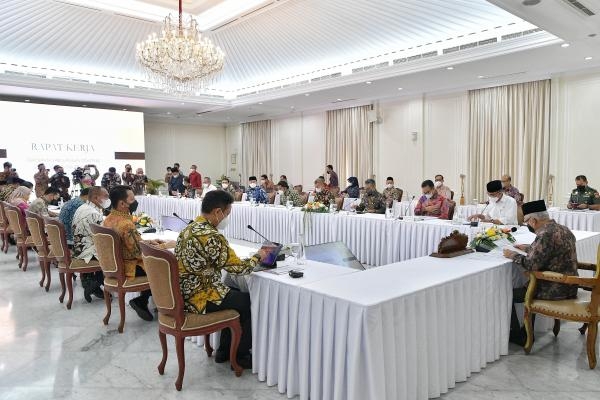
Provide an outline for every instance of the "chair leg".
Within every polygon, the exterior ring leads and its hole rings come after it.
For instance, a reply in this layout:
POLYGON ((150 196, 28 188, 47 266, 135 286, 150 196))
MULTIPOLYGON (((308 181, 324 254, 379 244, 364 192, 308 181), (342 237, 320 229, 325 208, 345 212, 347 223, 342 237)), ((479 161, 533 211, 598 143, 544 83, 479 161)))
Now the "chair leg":
POLYGON ((597 326, 598 322, 595 321, 590 323, 588 327, 587 340, 587 349, 588 361, 590 369, 594 369, 596 365, 596 354, 595 349, 597 333, 597 326))
POLYGON ((39 286, 43 288, 44 284, 46 276, 46 270, 45 263, 46 265, 46 260, 40 257, 39 256, 40 270, 41 268, 42 278, 39 283, 39 286))
POLYGON ((110 293, 105 287, 104 292, 104 296, 106 308, 106 314, 103 320, 104 325, 108 325, 109 320, 111 315, 111 306, 110 293))
POLYGON ((205 350, 209 358, 210 357, 211 357, 213 353, 213 349, 210 343, 210 335, 205 335, 204 338, 204 344, 205 350))
POLYGON ((176 350, 178 362, 179 371, 178 372, 178 377, 176 381, 175 386, 178 391, 181 391, 185 368, 184 342, 185 337, 175 337, 176 346, 176 350))
POLYGON ((28 248, 25 244, 22 249, 23 263, 23 271, 25 271, 27 270, 28 262, 28 248))
POLYGON ((585 323, 578 329, 581 335, 585 335, 586 331, 588 327, 588 323, 585 323))
POLYGON ((65 273, 63 272, 59 272, 59 278, 61 286, 61 294, 59 297, 59 302, 62 303, 64 299, 66 291, 65 277, 65 273))
POLYGON ((118 332, 123 334, 123 330, 125 321, 125 293, 123 292, 118 292, 118 298, 120 313, 120 322, 118 328, 118 332))
POLYGON ((71 309, 72 304, 73 300, 73 290, 72 277, 73 273, 69 272, 67 272, 66 277, 66 282, 68 294, 67 309, 71 309))
POLYGON ((48 293, 51 282, 51 261, 46 261, 45 265, 46 271, 46 282, 45 291, 48 293))
POLYGON ((20 269, 21 268, 22 268, 23 261, 22 248, 21 246, 17 245, 17 258, 19 261, 18 265, 20 269))
POLYGON ((231 335, 230 358, 231 365, 234 370, 236 377, 240 377, 242 375, 243 369, 237 362, 237 354, 242 332, 240 323, 238 318, 230 325, 231 335))
POLYGON ((524 323, 527 335, 527 339, 524 348, 525 353, 528 354, 530 353, 533 343, 533 334, 534 336, 532 320, 533 315, 526 308, 524 314, 524 323))
POLYGON ((162 354, 162 359, 158 367, 158 370, 160 375, 164 375, 164 371, 168 355, 168 350, 167 345, 166 334, 163 332, 159 331, 159 338, 162 350, 163 356, 162 354))
POLYGON ((553 332, 555 336, 555 338, 559 334, 561 326, 561 321, 558 319, 554 319, 554 323, 553 332))

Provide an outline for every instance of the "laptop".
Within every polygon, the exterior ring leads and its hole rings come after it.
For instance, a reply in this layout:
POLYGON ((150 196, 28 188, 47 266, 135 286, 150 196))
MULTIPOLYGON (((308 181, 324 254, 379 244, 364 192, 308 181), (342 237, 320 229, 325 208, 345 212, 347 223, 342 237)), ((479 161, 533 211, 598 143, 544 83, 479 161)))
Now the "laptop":
POLYGON ((276 268, 276 261, 282 249, 283 245, 278 243, 269 242, 265 242, 260 249, 265 251, 267 255, 266 257, 262 259, 260 265, 256 266, 253 271, 256 272, 264 271, 264 270, 276 268))
POLYGON ((359 270, 365 270, 365 267, 357 259, 347 246, 341 241, 333 242, 310 246, 306 246, 304 249, 306 259, 309 260, 351 268, 359 270))

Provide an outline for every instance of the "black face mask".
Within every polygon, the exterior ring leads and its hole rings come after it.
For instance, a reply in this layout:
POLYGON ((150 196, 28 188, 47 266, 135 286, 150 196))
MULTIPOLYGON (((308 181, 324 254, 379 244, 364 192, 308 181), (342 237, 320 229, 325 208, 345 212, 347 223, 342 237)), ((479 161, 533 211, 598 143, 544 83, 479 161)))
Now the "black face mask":
POLYGON ((532 233, 535 233, 535 229, 533 228, 528 224, 527 225, 528 230, 532 233))
POLYGON ((584 192, 586 187, 587 186, 582 185, 578 185, 577 188, 578 191, 580 192, 584 192))
POLYGON ((138 207, 138 203, 137 200, 134 200, 134 202, 129 204, 129 210, 132 214, 136 211, 138 207))

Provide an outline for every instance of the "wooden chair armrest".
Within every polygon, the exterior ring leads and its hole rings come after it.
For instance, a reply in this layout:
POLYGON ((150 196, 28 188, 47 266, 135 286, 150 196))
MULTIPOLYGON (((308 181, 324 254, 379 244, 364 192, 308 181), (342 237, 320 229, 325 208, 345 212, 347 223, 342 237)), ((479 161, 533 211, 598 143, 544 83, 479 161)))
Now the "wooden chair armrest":
POLYGON ((554 282, 563 284, 583 286, 583 287, 594 288, 597 284, 598 280, 595 278, 583 278, 575 276, 571 276, 549 271, 536 271, 531 273, 537 280, 541 280, 554 282))
POLYGON ((578 262, 578 264, 577 268, 583 270, 588 270, 593 271, 595 272, 597 267, 596 264, 590 263, 586 263, 578 262))

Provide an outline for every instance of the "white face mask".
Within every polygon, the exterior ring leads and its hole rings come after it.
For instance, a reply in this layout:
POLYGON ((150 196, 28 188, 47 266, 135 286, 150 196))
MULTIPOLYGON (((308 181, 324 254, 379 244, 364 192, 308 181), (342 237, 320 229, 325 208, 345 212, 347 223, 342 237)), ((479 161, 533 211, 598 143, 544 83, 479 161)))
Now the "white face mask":
POLYGON ((492 205, 493 204, 497 203, 498 199, 495 197, 493 197, 489 196, 489 201, 492 205))
POLYGON ((285 194, 284 193, 284 191, 282 190, 278 190, 278 194, 281 195, 285 194))
POLYGON ((254 183, 251 183, 249 184, 250 188, 256 188, 257 184, 253 182, 254 183))
POLYGON ((443 183, 440 181, 435 181, 434 186, 437 188, 441 187, 443 183))
POLYGON ((225 230, 228 226, 230 221, 229 216, 225 216, 219 223, 216 228, 219 230, 225 230))
POLYGON ((222 186, 223 189, 227 189, 229 186, 229 184, 225 183, 223 183, 222 186))
POLYGON ((385 186, 389 189, 391 189, 395 186, 392 184, 388 184, 385 186))
POLYGON ((110 207, 111 203, 110 199, 109 198, 102 200, 101 205, 101 207, 104 209, 108 209, 110 207))
POLYGON ((321 193, 322 192, 322 188, 315 188, 315 192, 317 193, 321 193))
POLYGON ((432 195, 432 193, 428 193, 426 195, 425 193, 425 197, 428 199, 431 199, 432 195))
POLYGON ((207 183, 203 183, 203 188, 208 188, 209 184, 207 183))

